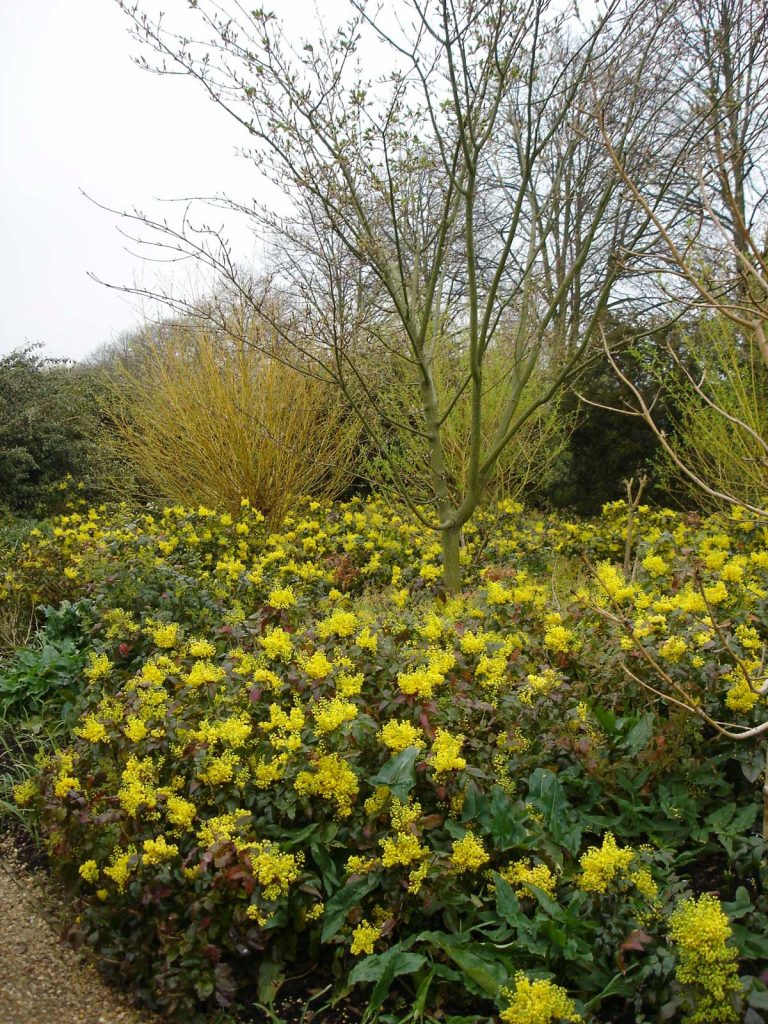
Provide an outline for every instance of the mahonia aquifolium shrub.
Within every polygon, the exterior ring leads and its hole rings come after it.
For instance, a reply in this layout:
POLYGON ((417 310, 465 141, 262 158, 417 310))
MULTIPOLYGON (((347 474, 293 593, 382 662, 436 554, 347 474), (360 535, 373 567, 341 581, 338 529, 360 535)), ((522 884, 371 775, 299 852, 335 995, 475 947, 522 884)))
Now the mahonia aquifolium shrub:
MULTIPOLYGON (((316 962, 356 983, 433 975, 436 999, 487 1019, 494 1005, 505 1024, 590 1020, 606 990, 654 1013, 662 997, 693 1021, 736 1020, 745 996, 725 913, 713 896, 693 904, 670 862, 719 785, 697 721, 662 704, 652 713, 642 692, 631 714, 623 658, 654 685, 653 662, 714 716, 752 724, 766 714, 760 659, 766 636, 768 532, 747 518, 699 522, 668 511, 640 510, 638 561, 633 581, 619 571, 627 509, 615 503, 596 524, 529 516, 514 502, 484 513, 466 530, 464 594, 446 599, 440 590, 439 542, 377 500, 333 506, 303 505, 273 534, 246 501, 239 516, 174 508, 139 514, 124 508, 75 512, 32 530, 3 585, 4 596, 55 573, 88 622, 90 646, 82 681, 80 717, 68 746, 40 758, 38 772, 15 793, 43 827, 52 861, 82 900, 80 931, 149 1004, 185 1019, 211 1005, 236 1005, 253 984, 255 965, 316 962), (552 567, 584 551, 597 572, 576 577, 567 593, 552 592, 552 567), (667 793, 663 812, 649 800, 655 786, 667 793)), ((736 814, 751 825, 758 804, 747 786, 736 814)))

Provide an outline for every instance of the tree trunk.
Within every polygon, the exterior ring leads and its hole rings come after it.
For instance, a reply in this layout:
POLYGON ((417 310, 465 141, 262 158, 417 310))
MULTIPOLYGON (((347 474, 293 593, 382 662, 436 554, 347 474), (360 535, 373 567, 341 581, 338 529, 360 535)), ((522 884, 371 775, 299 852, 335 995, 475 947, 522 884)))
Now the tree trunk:
POLYGON ((458 593, 461 588, 460 546, 461 528, 457 526, 444 530, 441 535, 443 563, 443 579, 447 591, 452 594, 458 593))

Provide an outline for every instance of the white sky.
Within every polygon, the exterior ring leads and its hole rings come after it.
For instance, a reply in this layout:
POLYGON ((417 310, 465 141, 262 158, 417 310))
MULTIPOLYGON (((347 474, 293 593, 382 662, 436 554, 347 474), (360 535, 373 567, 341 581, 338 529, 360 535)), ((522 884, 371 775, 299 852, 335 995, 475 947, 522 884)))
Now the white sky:
MULTIPOLYGON (((149 212, 163 212, 154 199, 225 193, 246 201, 262 187, 251 165, 234 154, 235 147, 247 139, 191 80, 178 76, 161 77, 143 72, 129 60, 139 47, 127 34, 126 19, 113 0, 0 0, 0 355, 28 342, 44 342, 46 354, 78 359, 140 321, 141 311, 137 299, 91 282, 88 270, 115 284, 142 283, 150 288, 157 270, 128 253, 118 230, 119 218, 99 209, 79 193, 81 189, 106 206, 122 209, 135 205, 149 212)), ((301 25, 309 2, 275 0, 265 5, 301 25)), ((345 18, 348 8, 345 0, 318 0, 317 5, 332 24, 345 18)), ((243 230, 233 237, 239 257, 248 260, 258 253, 258 244, 243 230)), ((187 10, 187 0, 151 0, 152 5, 172 13, 187 10)))

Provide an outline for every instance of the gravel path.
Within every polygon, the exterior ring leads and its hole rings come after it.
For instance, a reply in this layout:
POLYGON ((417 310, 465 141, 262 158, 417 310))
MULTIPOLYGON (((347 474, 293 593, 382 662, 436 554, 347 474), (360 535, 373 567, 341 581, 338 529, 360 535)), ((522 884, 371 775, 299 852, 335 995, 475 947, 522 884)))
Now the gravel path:
POLYGON ((130 1008, 119 993, 105 985, 95 970, 84 963, 77 953, 59 939, 55 929, 54 899, 46 890, 46 878, 32 872, 21 863, 7 843, 0 843, 0 1024, 152 1024, 156 1019, 130 1008))

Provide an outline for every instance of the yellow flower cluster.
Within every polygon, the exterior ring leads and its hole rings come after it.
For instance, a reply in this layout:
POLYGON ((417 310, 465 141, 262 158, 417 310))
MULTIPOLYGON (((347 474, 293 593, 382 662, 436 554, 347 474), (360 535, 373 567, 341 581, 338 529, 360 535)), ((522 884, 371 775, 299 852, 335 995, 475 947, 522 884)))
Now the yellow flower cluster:
POLYGON ((202 658, 209 659, 216 654, 216 646, 211 642, 203 638, 197 638, 189 641, 188 646, 188 651, 189 655, 195 658, 202 658))
POLYGON ((451 854, 451 863, 458 872, 476 871, 489 861, 489 856, 481 840, 473 834, 468 832, 465 836, 453 842, 451 854))
POLYGON ((248 847, 248 853, 254 876, 261 887, 264 899, 273 901, 288 893, 290 887, 299 877, 303 860, 303 855, 281 852, 276 845, 267 840, 248 847))
POLYGON ((381 935, 381 929, 374 925, 370 924, 367 920, 363 920, 354 930, 350 947, 350 951, 352 955, 369 955, 373 953, 375 943, 381 935))
POLYGON ((161 835, 154 839, 148 839, 143 842, 143 854, 142 858, 144 865, 156 865, 179 856, 179 849, 177 845, 167 843, 165 837, 161 835))
POLYGON ((351 637, 360 624, 360 620, 354 612, 338 609, 326 618, 319 621, 316 628, 318 636, 324 640, 334 635, 342 638, 351 637))
POLYGON ((446 730, 438 729, 431 747, 430 756, 432 767, 437 777, 466 768, 467 764, 466 759, 460 755, 464 739, 463 735, 453 736, 446 730))
POLYGON ((267 604, 276 609, 283 610, 293 607, 296 603, 296 598, 293 591, 290 587, 286 587, 272 590, 268 595, 267 600, 267 604))
POLYGON ((321 755, 317 760, 312 771, 300 771, 295 779, 295 789, 300 795, 317 796, 336 804, 336 813, 339 818, 348 817, 351 813, 353 804, 358 794, 358 784, 357 777, 351 767, 336 753, 321 755))
POLYGON ((88 715, 83 720, 81 725, 75 729, 75 734, 92 743, 104 742, 108 739, 108 734, 104 724, 93 715, 88 715))
POLYGON ((264 636, 260 638, 260 644, 269 658, 273 660, 287 662, 291 660, 293 653, 293 647, 290 634, 281 628, 277 627, 271 630, 264 636))
POLYGON ((164 624, 158 624, 149 628, 148 633, 158 648, 169 649, 176 647, 180 640, 180 625, 177 623, 166 623, 164 624))
POLYGON ((125 889, 131 874, 131 868, 130 863, 131 859, 136 857, 136 850, 134 846, 129 846, 126 850, 122 851, 117 847, 114 851, 110 862, 104 869, 104 875, 112 879, 115 883, 121 892, 125 889))
POLYGON ((416 747, 421 750, 424 746, 422 730, 408 722, 391 720, 382 727, 379 734, 384 745, 395 753, 399 753, 409 747, 416 747))
POLYGON ((687 898, 675 910, 669 919, 669 934, 678 949, 679 959, 676 976, 680 982, 698 987, 696 1011, 687 1018, 690 1024, 727 1024, 738 1020, 732 997, 741 990, 737 969, 737 950, 727 944, 733 932, 716 896, 705 894, 697 899, 687 898))
POLYGON ((151 808, 155 807, 157 801, 155 791, 155 767, 151 758, 141 758, 130 756, 121 775, 121 785, 117 793, 118 801, 129 816, 136 816, 140 808, 144 806, 151 808))
POLYGON ((397 679, 398 686, 405 695, 412 696, 417 696, 425 700, 431 698, 434 690, 445 682, 445 675, 440 671, 428 665, 409 671, 399 673, 397 679))
POLYGON ((627 875, 634 859, 635 855, 633 850, 619 848, 612 833, 606 831, 601 848, 593 845, 579 858, 582 871, 578 884, 585 892, 606 893, 611 886, 620 881, 627 875))
POLYGON ((545 892, 553 900, 556 896, 556 879, 549 867, 544 864, 533 864, 529 861, 521 860, 512 863, 500 871, 500 876, 514 888, 518 898, 535 895, 529 886, 533 885, 545 892))
POLYGON ((563 1022, 578 1024, 582 1019, 576 1011, 574 1002, 569 998, 565 989, 547 980, 531 980, 521 971, 515 977, 515 990, 503 990, 503 994, 509 1001, 507 1008, 501 1011, 500 1020, 505 1024, 559 1024, 563 1022))
POLYGON ((345 723, 354 720, 358 714, 358 708, 352 703, 341 698, 335 698, 331 700, 319 700, 313 710, 313 714, 316 730, 322 734, 332 732, 345 723))
POLYGON ((87 882, 94 884, 98 881, 100 874, 97 863, 93 858, 81 864, 79 868, 79 875, 87 882))
POLYGON ((216 842, 223 842, 231 840, 235 837, 243 835, 251 827, 252 817, 249 811, 239 810, 211 817, 204 822, 197 833, 197 838, 201 846, 206 848, 216 842))
POLYGON ((106 654, 102 653, 97 655, 89 651, 87 667, 82 671, 88 682, 95 683, 107 677, 114 666, 106 654))

